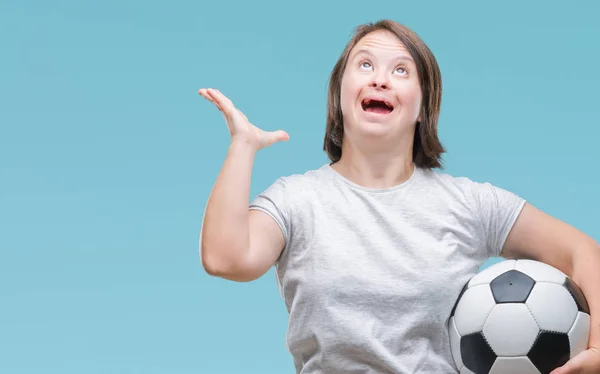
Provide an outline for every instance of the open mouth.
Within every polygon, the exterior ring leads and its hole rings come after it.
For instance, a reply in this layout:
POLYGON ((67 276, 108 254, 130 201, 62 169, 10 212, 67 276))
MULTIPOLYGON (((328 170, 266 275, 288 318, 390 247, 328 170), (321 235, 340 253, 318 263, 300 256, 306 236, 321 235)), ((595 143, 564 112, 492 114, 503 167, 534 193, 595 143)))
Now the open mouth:
POLYGON ((364 111, 369 112, 383 114, 388 114, 392 112, 394 108, 391 104, 387 102, 382 100, 366 98, 362 102, 361 104, 364 111))

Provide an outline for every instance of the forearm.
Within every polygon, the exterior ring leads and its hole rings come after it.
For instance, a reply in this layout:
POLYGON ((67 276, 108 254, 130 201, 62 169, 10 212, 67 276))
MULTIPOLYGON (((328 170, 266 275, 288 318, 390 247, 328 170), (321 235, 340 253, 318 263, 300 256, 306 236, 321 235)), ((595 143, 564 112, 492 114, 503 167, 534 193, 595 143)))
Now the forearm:
POLYGON ((572 262, 572 273, 571 277, 576 284, 580 287, 586 298, 590 309, 591 321, 589 346, 592 347, 600 348, 600 245, 591 239, 589 243, 582 247, 574 254, 572 262))
POLYGON ((227 267, 234 266, 234 262, 242 257, 244 251, 249 247, 249 226, 248 219, 249 213, 248 209, 252 168, 256 151, 252 146, 242 141, 233 141, 230 146, 225 161, 216 181, 208 201, 202 227, 201 246, 202 261, 208 273, 215 273, 227 267))

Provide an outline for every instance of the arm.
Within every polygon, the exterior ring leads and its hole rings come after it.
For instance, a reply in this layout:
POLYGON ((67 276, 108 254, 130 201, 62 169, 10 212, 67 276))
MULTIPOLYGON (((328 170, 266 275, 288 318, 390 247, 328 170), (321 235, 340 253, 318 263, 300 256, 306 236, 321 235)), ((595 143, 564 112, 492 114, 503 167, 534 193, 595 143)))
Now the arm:
POLYGON ((289 139, 288 133, 280 130, 269 132, 261 130, 250 123, 244 114, 237 109, 230 100, 217 90, 211 89, 201 89, 199 93, 215 105, 224 115, 232 140, 223 166, 219 174, 207 203, 200 239, 201 264, 209 274, 236 281, 251 281, 263 275, 276 261, 284 246, 284 237, 279 227, 271 217, 261 211, 249 211, 249 197, 252 168, 257 151, 278 142, 289 139))
POLYGON ((232 142, 224 164, 207 203, 201 238, 201 257, 203 266, 209 274, 236 281, 251 281, 263 275, 275 262, 284 247, 284 239, 281 230, 272 218, 263 212, 254 210, 249 211, 248 206, 252 165, 254 160, 254 150, 243 142, 232 142))
POLYGON ((591 314, 591 327, 589 345, 594 350, 600 349, 600 245, 593 239, 570 225, 548 215, 529 204, 526 204, 508 236, 501 255, 507 258, 527 258, 546 263, 560 270, 572 279, 580 287, 588 302, 591 314))

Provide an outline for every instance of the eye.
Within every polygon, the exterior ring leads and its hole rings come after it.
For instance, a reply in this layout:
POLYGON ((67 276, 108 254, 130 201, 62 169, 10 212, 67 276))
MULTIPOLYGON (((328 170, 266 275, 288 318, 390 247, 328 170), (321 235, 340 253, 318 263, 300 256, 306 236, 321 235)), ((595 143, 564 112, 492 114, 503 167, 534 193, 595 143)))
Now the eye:
POLYGON ((361 69, 366 70, 370 70, 372 67, 371 63, 368 61, 362 61, 359 66, 360 66, 361 69))
POLYGON ((395 72, 399 73, 401 75, 406 75, 408 74, 408 70, 403 66, 399 66, 401 67, 396 68, 395 72))

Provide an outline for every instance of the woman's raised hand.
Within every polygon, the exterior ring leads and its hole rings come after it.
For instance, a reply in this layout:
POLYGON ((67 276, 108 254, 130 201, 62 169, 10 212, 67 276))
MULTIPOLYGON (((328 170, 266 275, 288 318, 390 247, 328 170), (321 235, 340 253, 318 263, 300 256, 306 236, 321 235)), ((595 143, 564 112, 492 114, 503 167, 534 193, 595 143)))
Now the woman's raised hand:
POLYGON ((239 141, 248 143, 258 151, 280 141, 287 141, 289 136, 284 130, 269 131, 265 131, 251 124, 243 113, 233 105, 232 101, 216 89, 207 88, 199 89, 199 94, 214 104, 220 110, 224 117, 230 133, 232 141, 239 141))

